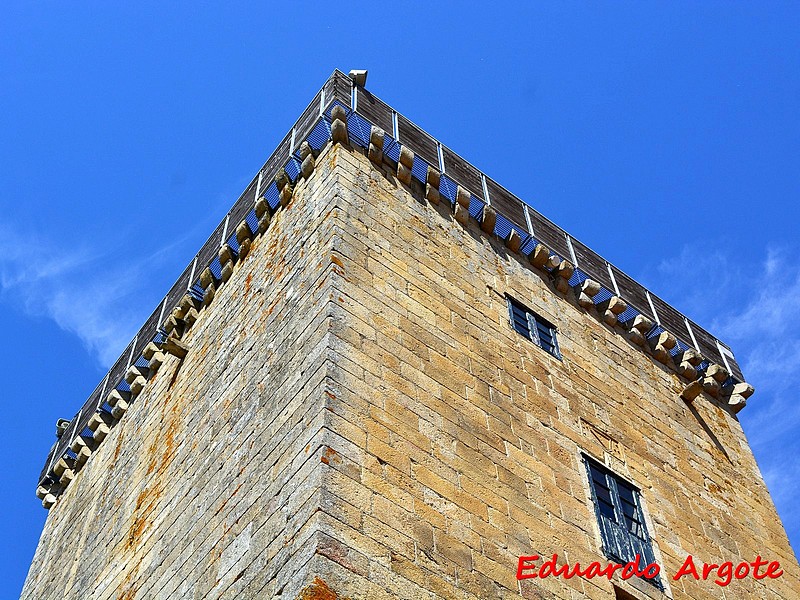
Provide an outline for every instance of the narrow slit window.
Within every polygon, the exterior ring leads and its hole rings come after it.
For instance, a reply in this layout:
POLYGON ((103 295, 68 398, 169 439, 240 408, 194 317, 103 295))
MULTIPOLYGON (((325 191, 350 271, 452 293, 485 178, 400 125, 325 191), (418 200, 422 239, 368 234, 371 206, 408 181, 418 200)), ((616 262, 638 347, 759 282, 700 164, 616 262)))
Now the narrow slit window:
POLYGON ((556 328, 548 321, 512 298, 507 297, 510 318, 512 326, 516 332, 531 341, 550 354, 560 359, 562 358, 559 350, 556 335, 556 328))

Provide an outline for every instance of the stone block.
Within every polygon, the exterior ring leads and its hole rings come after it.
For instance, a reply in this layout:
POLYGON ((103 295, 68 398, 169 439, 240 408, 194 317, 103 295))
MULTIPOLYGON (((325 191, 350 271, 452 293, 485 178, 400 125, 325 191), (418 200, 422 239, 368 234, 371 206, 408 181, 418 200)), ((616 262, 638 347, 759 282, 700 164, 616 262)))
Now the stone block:
POLYGON ((408 146, 404 145, 401 148, 399 158, 399 163, 411 170, 413 166, 414 157, 415 157, 414 153, 408 146))
POLYGON ((403 164, 398 162, 397 167, 397 179, 407 185, 411 185, 412 173, 411 169, 407 166, 403 164))
POLYGON ((471 195, 466 189, 459 185, 457 188, 456 198, 457 204, 469 210, 471 195))
POLYGON ((108 404, 112 407, 116 406, 119 402, 126 401, 130 398, 130 392, 113 389, 108 395, 106 399, 107 404, 108 404))
POLYGON ((438 170, 433 167, 429 165, 427 170, 426 177, 426 183, 434 187, 438 191, 440 187, 440 182, 441 174, 438 170))
POLYGON ((299 148, 299 155, 301 160, 303 161, 310 156, 313 159, 316 155, 316 153, 311 146, 308 141, 303 141, 299 148))
POLYGON ((100 424, 94 432, 93 435, 94 440, 98 443, 101 443, 107 436, 110 432, 110 426, 106 424, 100 424))
POLYGON ((696 380, 691 382, 686 386, 681 394, 681 398, 688 402, 693 402, 697 397, 703 390, 703 384, 699 381, 696 380))
POLYGON ((248 255, 251 248, 251 240, 247 239, 240 243, 239 254, 239 258, 243 259, 248 255))
POLYGON ((140 394, 147 382, 146 378, 142 376, 138 376, 130 382, 131 394, 131 398, 134 398, 140 394))
POLYGON ((153 342, 149 342, 142 351, 142 357, 149 361, 155 354, 161 352, 158 346, 153 342))
POLYGON ((521 242, 521 238, 518 232, 513 228, 508 235, 505 240, 505 244, 507 248, 513 252, 518 253, 520 249, 521 242))
POLYGON ((262 196, 257 199, 254 207, 255 213, 257 218, 261 219, 263 216, 271 214, 271 210, 268 202, 266 198, 262 196))
POLYGON ((280 168, 277 172, 274 178, 275 183, 277 187, 278 191, 282 191, 286 187, 291 185, 291 179, 285 169, 286 168, 280 168))
POLYGON ((88 423, 88 428, 93 432, 97 430, 99 426, 103 424, 110 425, 113 421, 113 417, 108 413, 104 411, 98 411, 91 417, 88 423))
POLYGON ((163 346, 164 351, 180 359, 184 358, 188 352, 188 346, 181 341, 173 337, 167 337, 163 346))
POLYGON ((220 278, 223 283, 229 280, 233 272, 233 262, 227 262, 222 266, 220 278))
POLYGON ((705 372, 706 377, 711 377, 717 382, 721 384, 727 380, 730 375, 728 371, 722 366, 717 364, 712 364, 708 366, 705 372))
POLYGON ((346 122, 338 119, 331 122, 331 130, 332 140, 334 144, 338 143, 347 146, 349 143, 349 136, 346 122))
POLYGON ((487 205, 483 209, 483 214, 481 224, 481 228, 484 233, 490 234, 490 235, 494 233, 496 222, 496 211, 491 206, 487 205))
POLYGON ((543 269, 550 256, 550 249, 546 246, 544 244, 538 243, 529 256, 529 260, 530 264, 539 269, 543 269))
POLYGON ((370 144, 373 144, 378 150, 382 152, 384 144, 385 137, 385 133, 383 129, 376 126, 372 124, 370 132, 370 144))
POLYGON ((383 161, 383 152, 381 148, 372 143, 370 143, 368 147, 368 157, 374 164, 380 165, 383 161))
POLYGON ((232 248, 226 243, 221 245, 218 251, 218 255, 219 261, 221 266, 233 261, 235 254, 232 248))
POLYGON ((125 401, 120 401, 112 408, 112 416, 118 420, 122 418, 129 408, 129 404, 125 401))
POLYGON ((308 179, 314 171, 315 165, 315 160, 314 155, 310 154, 304 158, 301 164, 301 174, 303 178, 308 179))
MULTIPOLYGON (((236 236, 237 242, 241 245, 244 241, 252 239, 253 234, 247 221, 243 219, 239 224, 236 229, 236 236)), ((262 211, 261 215, 256 215, 259 216, 264 214, 262 211)))
POLYGON ((456 220, 463 225, 467 226, 469 222, 469 211, 460 204, 456 204, 454 207, 454 215, 456 220))
POLYGON ((293 194, 293 190, 292 186, 285 186, 280 192, 279 199, 281 207, 286 207, 291 201, 293 194))
POLYGON ((425 196, 428 201, 432 204, 437 205, 440 203, 440 193, 438 189, 430 184, 426 184, 426 189, 425 196))
POLYGON ((210 268, 206 267, 201 272, 199 280, 202 288, 205 289, 214 282, 214 277, 212 272, 210 268))

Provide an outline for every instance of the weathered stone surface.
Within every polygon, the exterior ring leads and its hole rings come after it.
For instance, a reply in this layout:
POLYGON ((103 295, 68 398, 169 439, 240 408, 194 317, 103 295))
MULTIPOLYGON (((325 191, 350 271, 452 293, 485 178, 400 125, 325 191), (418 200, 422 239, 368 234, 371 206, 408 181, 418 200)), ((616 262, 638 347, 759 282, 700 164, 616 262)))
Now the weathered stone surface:
POLYGON ((235 255, 233 250, 227 243, 223 243, 218 252, 218 256, 220 265, 224 265, 232 261, 235 255))
POLYGON ((430 166, 429 166, 427 170, 426 179, 426 183, 430 185, 438 190, 440 186, 440 182, 441 174, 438 170, 430 166))
POLYGON ((345 145, 349 145, 349 139, 347 125, 345 121, 338 119, 331 122, 331 133, 333 142, 345 145))
POLYGON ((484 207, 483 212, 481 223, 481 228, 484 233, 491 234, 494 232, 496 221, 496 211, 492 207, 488 205, 484 207))
MULTIPOLYGON (((582 455, 597 458, 640 487, 662 574, 674 574, 688 554, 711 561, 766 558, 780 561, 786 573, 774 581, 736 580, 727 589, 705 581, 668 582, 673 600, 737 597, 791 599, 799 584, 797 564, 730 403, 697 394, 690 406, 677 397, 687 384, 611 327, 552 292, 550 279, 531 269, 526 258, 503 250, 499 242, 454 222, 445 211, 420 202, 357 151, 329 144, 319 157, 312 177, 298 183, 291 209, 277 211, 271 224, 181 341, 192 349, 181 361, 170 355, 117 424, 97 426, 106 436, 60 497, 44 495, 51 508, 22 596, 23 600, 186 598, 464 598, 614 598, 612 583, 603 578, 547 579, 521 587, 515 576, 518 556, 542 552, 585 564, 604 558, 582 455), (507 293, 556 325, 563 359, 557 360, 515 332, 508 322, 507 293)), ((613 584, 642 597, 632 583, 615 579, 613 584)))
POLYGON ((370 131, 370 144, 376 146, 376 149, 382 151, 384 144, 385 134, 384 130, 378 127, 373 125, 370 131))
POLYGON ((399 164, 406 166, 409 170, 412 168, 414 159, 414 153, 406 144, 401 147, 399 158, 399 164))
POLYGON ((397 167, 397 176, 399 180, 407 185, 410 185, 412 177, 412 173, 411 168, 402 163, 398 162, 397 167))
POLYGON ((438 205, 440 202, 440 193, 438 189, 430 184, 426 184, 426 198, 431 204, 438 205))
POLYGON ((543 268, 550 256, 550 249, 543 244, 539 243, 535 247, 529 257, 529 261, 535 268, 543 268))
POLYGON ((458 185, 456 196, 456 202, 464 208, 469 209, 471 197, 471 194, 464 188, 458 185))
POLYGON ((505 240, 505 245, 513 252, 519 252, 521 243, 521 238, 518 232, 513 228, 508 235, 505 240))
MULTIPOLYGON (((240 245, 244 242, 252 239, 253 234, 247 221, 243 220, 244 221, 240 222, 236 229, 236 235, 237 241, 240 245)), ((256 210, 257 216, 259 217, 263 215, 265 211, 262 210, 261 214, 258 214, 258 210, 256 210)))
POLYGON ((470 216, 468 209, 461 204, 457 203, 454 206, 454 214, 455 220, 465 226, 468 225, 470 216))

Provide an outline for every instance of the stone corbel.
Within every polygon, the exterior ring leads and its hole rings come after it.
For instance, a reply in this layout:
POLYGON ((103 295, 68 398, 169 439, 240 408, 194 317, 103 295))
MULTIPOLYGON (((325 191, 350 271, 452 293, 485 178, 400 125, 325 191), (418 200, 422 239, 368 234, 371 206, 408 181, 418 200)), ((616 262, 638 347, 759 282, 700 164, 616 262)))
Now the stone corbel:
POLYGON ((244 220, 236 227, 236 236, 239 247, 239 257, 244 258, 249 252, 252 241, 252 233, 246 220, 244 220))
POLYGON ((618 316, 624 312, 627 308, 627 304, 621 297, 614 295, 609 298, 597 304, 597 310, 602 316, 604 322, 608 325, 613 327, 618 321, 618 316))
POLYGON ((640 346, 644 346, 647 340, 646 336, 653 328, 653 321, 641 314, 640 314, 630 321, 629 334, 629 339, 634 343, 640 346))
POLYGON ((676 346, 677 342, 673 335, 666 331, 662 331, 662 332, 648 339, 648 343, 654 357, 660 362, 668 366, 672 363, 671 350, 676 346))
POLYGON ((531 265, 539 269, 544 269, 545 264, 548 262, 551 253, 549 248, 539 242, 529 256, 529 261, 531 265))
POLYGON ((723 387, 720 391, 720 399, 724 401, 731 409, 735 413, 737 413, 746 406, 747 400, 754 392, 753 386, 744 382, 723 387))
POLYGON ((432 204, 439 205, 441 196, 439 190, 441 175, 439 171, 430 166, 428 166, 426 177, 426 187, 425 198, 432 204))
POLYGON ((80 435, 74 439, 70 447, 72 451, 76 454, 75 464, 73 470, 76 472, 80 470, 86 463, 91 455, 92 451, 84 439, 80 435))
POLYGON ((512 228, 509 234, 505 239, 505 244, 507 248, 513 252, 518 253, 520 249, 521 243, 521 238, 519 234, 516 230, 512 228))
POLYGON ((411 184, 413 162, 414 160, 414 154, 408 146, 402 145, 400 153, 399 160, 397 164, 397 176, 400 181, 407 185, 411 184))
POLYGON ((456 220, 464 226, 468 226, 470 215, 468 209, 461 204, 457 202, 454 206, 454 216, 456 220))
POLYGON ((716 364, 710 364, 706 370, 702 382, 704 390, 712 396, 714 397, 718 397, 720 393, 721 385, 723 383, 728 379, 729 375, 728 371, 720 365, 716 364))
POLYGON ((702 356, 695 350, 690 348, 674 356, 673 359, 678 374, 691 381, 695 380, 697 377, 697 372, 696 368, 702 361, 702 356))
POLYGON ((598 282, 587 278, 580 284, 574 288, 578 304, 587 310, 594 307, 594 303, 592 299, 600 292, 601 286, 598 282))
POLYGON ((339 143, 346 146, 349 145, 349 137, 348 133, 346 111, 341 105, 337 105, 332 109, 331 116, 332 120, 331 125, 331 130, 332 140, 334 144, 339 143))
POLYGON ((483 207, 483 214, 480 226, 483 232, 489 235, 493 234, 495 228, 497 215, 495 210, 491 206, 487 205, 483 207))
POLYGON ((315 165, 315 154, 310 144, 306 140, 300 145, 299 152, 302 161, 301 166, 301 175, 307 180, 313 172, 315 165))
POLYGON ((551 271, 551 277, 553 278, 556 289, 563 294, 567 294, 570 288, 569 281, 573 274, 575 267, 569 260, 561 260, 559 264, 551 271))
MULTIPOLYGON (((291 201, 293 190, 291 179, 285 169, 284 167, 278 170, 275 176, 275 180, 276 186, 279 192, 280 203, 284 208, 291 201)), ((346 134, 346 128, 345 130, 345 136, 346 134)))
POLYGON ((226 243, 219 248, 218 255, 221 268, 221 273, 220 278, 223 283, 228 281, 233 271, 233 260, 235 255, 231 247, 226 243))
POLYGON ((464 208, 468 211, 470 206, 471 195, 466 189, 461 186, 457 186, 456 198, 457 204, 461 205, 464 208))
POLYGON ((260 234, 264 233, 268 228, 271 221, 271 217, 272 213, 266 198, 260 196, 255 203, 255 213, 258 220, 258 224, 257 233, 260 234))
POLYGON ((694 401, 703 391, 703 386, 700 380, 694 380, 687 385, 682 392, 680 397, 685 401, 690 403, 694 401))
POLYGON ((371 161, 377 165, 381 165, 383 158, 383 150, 385 135, 384 130, 373 125, 370 131, 370 139, 368 151, 368 156, 371 161))

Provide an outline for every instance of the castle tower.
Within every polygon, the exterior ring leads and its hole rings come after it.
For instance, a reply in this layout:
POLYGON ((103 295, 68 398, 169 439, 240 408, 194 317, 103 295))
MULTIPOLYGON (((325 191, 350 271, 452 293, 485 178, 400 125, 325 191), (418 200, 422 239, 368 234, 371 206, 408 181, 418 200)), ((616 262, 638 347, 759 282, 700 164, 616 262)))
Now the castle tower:
POLYGON ((37 492, 49 514, 22 595, 25 600, 75 599, 436 598, 576 598, 607 599, 798 598, 799 567, 736 416, 752 392, 728 347, 537 212, 337 70, 325 85, 58 439, 42 471, 37 492), (595 573, 547 574, 546 564, 575 571, 596 562, 595 573), (637 567, 658 566, 638 577, 612 566, 636 561, 637 567), (674 578, 690 556, 701 577, 674 578), (702 578, 703 562, 717 565, 702 578))

